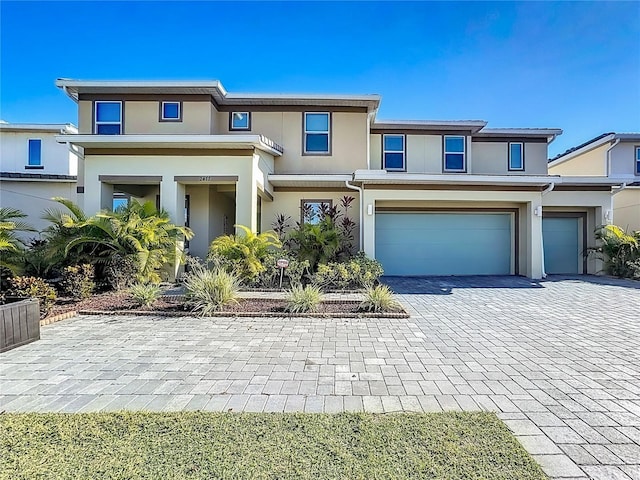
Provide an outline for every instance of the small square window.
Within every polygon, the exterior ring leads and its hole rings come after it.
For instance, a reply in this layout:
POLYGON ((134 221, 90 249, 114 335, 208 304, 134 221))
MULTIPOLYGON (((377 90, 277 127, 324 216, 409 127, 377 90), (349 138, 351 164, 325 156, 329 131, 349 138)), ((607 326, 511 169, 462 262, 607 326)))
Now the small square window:
POLYGON ((384 169, 394 171, 405 171, 405 139, 404 135, 383 135, 383 147, 384 169))
POLYGON ((42 143, 41 139, 28 139, 28 166, 35 167, 42 165, 42 160, 41 156, 42 150, 42 143))
POLYGON ((250 112, 231 112, 230 125, 230 130, 250 130, 250 112))
POLYGON ((181 103, 179 102, 161 102, 161 120, 168 121, 182 121, 181 103))
POLYGON ((323 220, 327 211, 332 208, 332 200, 303 200, 301 203, 301 219, 302 223, 313 224, 318 224, 323 220))
POLYGON ((463 172, 466 170, 465 151, 465 136, 445 136, 444 141, 444 171, 459 172, 463 172))
POLYGON ((94 130, 96 134, 107 135, 117 135, 121 134, 122 120, 122 102, 116 101, 95 101, 95 116, 94 120, 95 128, 94 130))
POLYGON ((524 154, 523 143, 509 143, 509 149, 508 170, 513 171, 520 171, 524 170, 524 154))
POLYGON ((304 113, 304 154, 330 154, 330 117, 329 113, 304 113))

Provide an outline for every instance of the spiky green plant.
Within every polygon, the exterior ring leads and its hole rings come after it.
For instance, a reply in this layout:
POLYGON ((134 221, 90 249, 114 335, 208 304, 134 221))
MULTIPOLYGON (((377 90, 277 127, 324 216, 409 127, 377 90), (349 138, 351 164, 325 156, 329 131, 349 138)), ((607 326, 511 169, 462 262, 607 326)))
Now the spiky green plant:
POLYGON ((360 305, 360 310, 372 312, 394 312, 402 309, 400 303, 395 299, 392 291, 385 285, 378 285, 378 286, 366 288, 364 298, 360 305))
POLYGON ((25 245, 23 241, 17 234, 19 232, 34 232, 38 230, 22 220, 28 216, 18 209, 3 206, 0 210, 0 267, 6 268, 14 274, 21 272, 21 252, 24 251, 25 245))
POLYGON ((239 278, 233 273, 228 272, 220 268, 216 268, 210 270, 203 266, 194 262, 190 264, 192 270, 183 277, 183 284, 185 288, 187 303, 192 306, 192 311, 199 312, 203 317, 211 314, 230 304, 238 303, 238 296, 240 284, 239 278))
POLYGON ((147 284, 141 283, 135 283, 129 290, 130 298, 139 306, 150 308, 155 303, 160 296, 161 292, 159 285, 151 283, 147 284))
POLYGON ((299 313, 316 312, 321 304, 323 296, 321 290, 317 287, 310 285, 303 287, 299 285, 295 285, 287 292, 285 310, 292 313, 299 313))
POLYGON ((635 270, 633 267, 640 258, 640 232, 628 233, 618 226, 612 225, 606 225, 596 230, 596 238, 601 242, 598 247, 590 249, 591 252, 595 252, 605 263, 605 268, 608 273, 615 276, 632 278, 635 274, 635 270))
POLYGON ((257 234, 241 224, 236 226, 240 233, 233 235, 224 235, 217 238, 210 244, 208 259, 218 266, 237 273, 243 282, 249 283, 265 270, 263 261, 272 249, 279 249, 282 245, 276 233, 269 231, 257 234))

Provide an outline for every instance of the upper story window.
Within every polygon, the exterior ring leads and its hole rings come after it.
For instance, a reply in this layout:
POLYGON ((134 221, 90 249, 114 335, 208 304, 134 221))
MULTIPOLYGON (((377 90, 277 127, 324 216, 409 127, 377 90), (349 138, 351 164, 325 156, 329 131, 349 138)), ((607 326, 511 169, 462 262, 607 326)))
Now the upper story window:
POLYGON ((330 122, 330 113, 324 113, 314 112, 312 113, 306 112, 304 115, 304 154, 330 154, 330 122))
POLYGON ((636 175, 640 175, 640 146, 636 146, 638 147, 635 147, 635 160, 636 160, 635 164, 636 168, 635 167, 636 173, 635 171, 636 175))
POLYGON ((42 168, 42 139, 28 139, 28 162, 26 168, 42 168))
POLYGON ((230 117, 230 130, 251 130, 250 121, 250 112, 231 112, 230 117))
POLYGON ((465 136, 444 136, 444 172, 462 172, 466 171, 466 160, 465 155, 466 151, 465 144, 465 136))
POLYGON ((181 102, 163 101, 161 104, 161 112, 160 121, 174 121, 178 122, 182 121, 182 108, 181 102))
POLYGON ((405 163, 405 135, 383 135, 383 149, 384 169, 394 171, 402 171, 406 170, 405 163))
POLYGON ((95 101, 95 133, 103 135, 120 135, 122 132, 122 102, 118 101, 95 101))
POLYGON ((509 143, 509 149, 508 170, 513 171, 524 171, 524 143, 509 143))
POLYGON ((325 215, 332 207, 332 200, 328 199, 324 200, 301 200, 301 217, 302 223, 313 224, 318 224, 324 219, 325 215))

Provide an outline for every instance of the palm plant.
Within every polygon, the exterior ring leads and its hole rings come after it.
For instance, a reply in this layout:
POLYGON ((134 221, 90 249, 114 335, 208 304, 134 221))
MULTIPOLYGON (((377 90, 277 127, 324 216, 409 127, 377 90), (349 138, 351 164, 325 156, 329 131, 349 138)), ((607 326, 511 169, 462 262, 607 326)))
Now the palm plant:
POLYGON ((158 211, 151 202, 141 203, 134 201, 114 212, 105 211, 88 218, 77 206, 66 200, 55 199, 67 208, 69 212, 48 211, 46 217, 54 223, 49 231, 51 251, 66 258, 73 257, 76 263, 89 257, 93 263, 106 264, 115 256, 134 259, 138 269, 137 280, 143 282, 160 282, 158 271, 167 263, 184 260, 178 248, 181 238, 189 239, 193 237, 193 233, 189 228, 172 224, 167 212, 163 210, 158 211))
POLYGON ((316 224, 304 223, 290 233, 289 239, 293 249, 296 253, 299 260, 304 261, 308 261, 312 270, 316 269, 318 264, 323 263, 328 263, 336 260, 341 247, 341 237, 339 232, 330 218, 326 217, 316 224))
POLYGON ((242 232, 236 235, 224 235, 217 238, 210 245, 208 260, 230 271, 235 271, 243 281, 250 282, 266 269, 262 263, 272 249, 279 249, 282 245, 276 233, 270 231, 257 234, 253 232, 248 228, 242 225, 234 226, 242 232))
POLYGON ((21 220, 28 216, 18 209, 3 206, 0 210, 0 267, 10 270, 13 273, 17 273, 20 269, 20 253, 24 250, 25 244, 17 235, 18 232, 35 232, 37 230, 27 223, 21 220))
POLYGON ((640 232, 635 232, 632 234, 627 233, 619 227, 614 225, 606 225, 596 230, 596 238, 602 242, 599 246, 590 250, 600 256, 605 262, 607 272, 612 275, 623 277, 632 277, 634 274, 634 262, 640 261, 640 232))

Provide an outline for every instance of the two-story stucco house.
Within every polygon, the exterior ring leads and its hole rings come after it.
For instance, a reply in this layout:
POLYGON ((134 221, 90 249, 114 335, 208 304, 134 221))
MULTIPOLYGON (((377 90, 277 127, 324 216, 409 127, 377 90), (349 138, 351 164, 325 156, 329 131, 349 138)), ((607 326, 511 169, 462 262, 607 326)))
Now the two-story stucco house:
POLYGON ((299 220, 304 204, 335 203, 344 195, 355 196, 360 248, 383 264, 387 275, 444 275, 483 274, 520 275, 541 279, 545 272, 558 273, 596 273, 596 261, 582 256, 587 246, 595 245, 594 229, 610 216, 612 179, 605 177, 580 178, 549 176, 547 169, 547 145, 562 131, 555 129, 490 129, 484 121, 380 121, 376 117, 381 97, 374 95, 229 94, 218 81, 88 81, 61 79, 56 82, 79 107, 79 134, 58 136, 58 140, 83 149, 78 176, 78 199, 88 213, 112 207, 114 194, 154 201, 169 211, 175 223, 187 223, 196 233, 188 248, 194 255, 205 256, 210 240, 242 223, 254 230, 268 230, 279 212, 299 220))
MULTIPOLYGON (((77 134, 77 129, 71 124, 16 124, 0 122, 0 206, 16 208, 28 215, 27 222, 40 231, 48 225, 41 217, 44 210, 60 206, 51 200, 52 197, 63 197, 76 201, 77 155, 65 145, 56 141, 56 136, 62 134, 77 134)), ((26 238, 34 236, 33 232, 21 235, 26 238)))
POLYGON ((628 231, 640 231, 640 133, 612 133, 603 134, 569 150, 551 159, 549 165, 550 174, 564 175, 605 176, 625 181, 622 186, 613 191, 613 223, 628 231))

